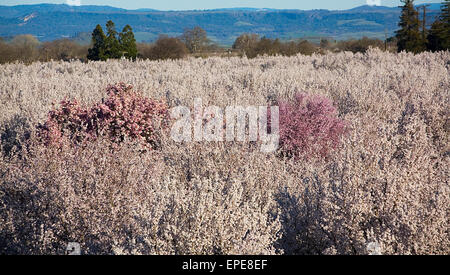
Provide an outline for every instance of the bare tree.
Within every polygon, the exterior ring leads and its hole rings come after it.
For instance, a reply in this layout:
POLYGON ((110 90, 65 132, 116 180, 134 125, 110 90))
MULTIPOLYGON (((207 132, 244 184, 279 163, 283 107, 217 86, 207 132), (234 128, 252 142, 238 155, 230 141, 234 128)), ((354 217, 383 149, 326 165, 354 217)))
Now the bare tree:
POLYGON ((192 29, 186 29, 180 39, 184 42, 186 46, 191 53, 197 53, 202 51, 206 48, 207 48, 210 43, 210 40, 208 39, 206 31, 200 27, 196 26, 198 27, 196 27, 192 29))
POLYGON ((243 54, 247 55, 248 56, 253 56, 254 54, 254 50, 260 39, 259 35, 255 34, 241 34, 235 41, 233 45, 233 49, 239 50, 243 52, 243 54))
POLYGON ((11 43, 15 49, 19 52, 20 60, 24 61, 25 62, 31 62, 35 60, 37 58, 38 54, 38 47, 40 43, 37 39, 37 38, 31 35, 27 34, 28 35, 19 35, 15 37, 14 38, 11 43))
POLYGON ((49 42, 44 42, 40 48, 40 60, 44 61, 48 61, 52 59, 55 60, 63 60, 68 61, 71 59, 81 59, 86 58, 88 50, 88 46, 84 46, 80 45, 74 41, 67 39, 61 39, 49 42))

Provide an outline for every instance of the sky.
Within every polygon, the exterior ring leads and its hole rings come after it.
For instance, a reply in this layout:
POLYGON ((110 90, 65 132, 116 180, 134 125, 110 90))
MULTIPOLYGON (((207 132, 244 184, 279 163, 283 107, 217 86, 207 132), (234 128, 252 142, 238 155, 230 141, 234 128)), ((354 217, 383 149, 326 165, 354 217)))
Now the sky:
MULTIPOLYGON (((363 5, 370 4, 389 6, 398 6, 401 4, 400 0, 318 0, 314 1, 308 0, 229 0, 162 0, 97 0, 0 0, 0 5, 19 5, 28 4, 47 3, 79 5, 105 5, 127 9, 150 8, 160 10, 179 10, 210 9, 240 7, 266 8, 285 9, 299 9, 303 10, 320 9, 339 10, 344 9, 348 9, 363 5)), ((415 0, 415 4, 442 2, 439 0, 415 0)))

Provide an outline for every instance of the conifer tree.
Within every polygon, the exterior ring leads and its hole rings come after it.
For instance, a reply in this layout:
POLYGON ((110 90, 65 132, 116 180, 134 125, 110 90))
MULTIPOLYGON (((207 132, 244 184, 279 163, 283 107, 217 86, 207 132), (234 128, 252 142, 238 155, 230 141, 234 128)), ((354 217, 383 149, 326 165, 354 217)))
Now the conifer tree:
POLYGON ((442 3, 441 8, 441 14, 439 18, 433 23, 429 32, 428 39, 428 43, 427 48, 432 51, 450 50, 450 0, 447 0, 442 3))
POLYGON ((131 27, 132 26, 126 25, 123 29, 121 33, 119 35, 119 40, 121 48, 121 57, 122 55, 125 57, 129 59, 135 60, 137 56, 137 51, 136 40, 133 32, 131 27))
POLYGON ((436 20, 432 25, 427 38, 428 40, 427 49, 434 52, 439 51, 444 49, 443 40, 444 32, 443 34, 444 27, 444 23, 440 20, 436 20))
POLYGON ((115 23, 114 25, 113 21, 109 20, 106 25, 107 29, 107 35, 105 41, 105 53, 106 57, 112 59, 116 59, 121 57, 121 49, 120 44, 117 38, 118 34, 115 28, 115 23))
POLYGON ((107 58, 105 55, 105 43, 106 37, 101 26, 97 25, 92 34, 92 45, 93 47, 88 50, 88 54, 87 57, 89 60, 99 61, 100 60, 106 60, 107 58))
POLYGON ((443 42, 442 43, 442 50, 450 50, 450 0, 447 0, 442 3, 440 20, 442 21, 443 25, 442 36, 441 38, 443 42))
POLYGON ((418 53, 426 49, 420 30, 420 24, 419 15, 417 11, 414 6, 414 0, 402 0, 403 5, 399 25, 400 29, 396 33, 398 50, 399 52, 404 51, 418 53))

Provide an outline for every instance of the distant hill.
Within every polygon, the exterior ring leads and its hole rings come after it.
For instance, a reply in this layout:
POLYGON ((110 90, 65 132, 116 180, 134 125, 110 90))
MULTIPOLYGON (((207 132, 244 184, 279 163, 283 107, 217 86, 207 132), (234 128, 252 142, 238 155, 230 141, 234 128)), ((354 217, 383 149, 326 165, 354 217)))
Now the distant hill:
POLYGON ((377 6, 366 5, 363 5, 349 10, 349 11, 368 12, 390 12, 399 8, 395 7, 377 6))
MULTIPOLYGON (((385 31, 392 36, 397 28, 400 12, 399 7, 369 6, 361 6, 353 9, 332 11, 328 10, 280 10, 272 9, 240 8, 186 11, 160 11, 149 9, 128 10, 106 6, 70 6, 63 4, 40 4, 36 5, 0 6, 0 36, 9 37, 19 34, 33 34, 41 40, 51 40, 66 37, 72 37, 91 32, 97 24, 105 24, 107 20, 114 20, 119 31, 126 24, 131 25, 139 41, 152 41, 160 34, 167 34, 173 36, 180 35, 184 29, 199 26, 205 29, 212 40, 222 45, 231 45, 237 36, 246 32, 258 33, 262 36, 277 37, 287 40, 309 37, 310 38, 331 37, 336 40, 352 38, 359 38, 363 36, 385 38, 385 31)), ((431 23, 438 14, 440 4, 433 4, 429 8, 427 21, 431 23)))
POLYGON ((139 9, 134 10, 140 12, 146 12, 157 11, 159 10, 147 8, 141 8, 139 9))
POLYGON ((257 8, 243 7, 239 7, 237 8, 226 8, 218 9, 206 10, 209 11, 245 11, 250 12, 267 11, 277 11, 277 9, 261 8, 257 8))
POLYGON ((46 14, 56 12, 83 12, 94 13, 98 12, 102 13, 121 12, 125 12, 128 10, 107 6, 97 6, 89 5, 75 6, 71 6, 64 4, 38 4, 34 5, 28 5, 6 6, 0 6, 0 17, 8 18, 12 18, 23 17, 29 14, 34 13, 39 13, 46 14))

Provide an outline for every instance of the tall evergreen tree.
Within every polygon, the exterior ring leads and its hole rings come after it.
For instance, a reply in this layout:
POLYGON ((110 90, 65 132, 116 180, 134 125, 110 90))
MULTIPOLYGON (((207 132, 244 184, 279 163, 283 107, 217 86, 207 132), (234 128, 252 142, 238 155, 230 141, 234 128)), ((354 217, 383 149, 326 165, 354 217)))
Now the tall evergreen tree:
POLYGON ((442 3, 441 10, 441 20, 445 22, 445 24, 450 25, 450 0, 446 0, 442 3))
POLYGON ((443 40, 444 34, 444 25, 442 21, 438 19, 432 25, 430 31, 429 29, 427 49, 434 52, 443 50, 445 47, 443 42, 445 41, 443 40))
POLYGON ((401 0, 405 5, 401 7, 402 9, 399 25, 400 29, 396 33, 398 50, 399 52, 404 51, 418 53, 426 49, 420 30, 420 23, 418 11, 415 9, 413 0, 401 0))
POLYGON ((429 42, 427 46, 429 50, 433 51, 450 50, 450 0, 447 0, 442 3, 441 8, 441 14, 439 18, 433 23, 431 28, 429 32, 428 39, 429 42))
POLYGON ((441 14, 440 18, 443 23, 442 39, 443 41, 443 50, 450 50, 450 0, 447 0, 442 3, 441 10, 441 14))
POLYGON ((105 55, 105 43, 106 37, 101 26, 97 25, 92 34, 92 49, 91 47, 88 51, 87 59, 97 61, 102 60, 106 60, 107 58, 105 55))
POLYGON ((137 56, 137 51, 136 40, 133 32, 131 26, 127 25, 123 28, 123 29, 121 33, 119 35, 119 40, 121 48, 121 54, 127 58, 130 59, 135 60, 137 56))
POLYGON ((121 49, 120 44, 117 38, 118 34, 115 28, 115 23, 114 25, 113 21, 109 20, 106 25, 107 29, 107 35, 105 41, 105 54, 107 58, 116 59, 121 57, 121 49))

